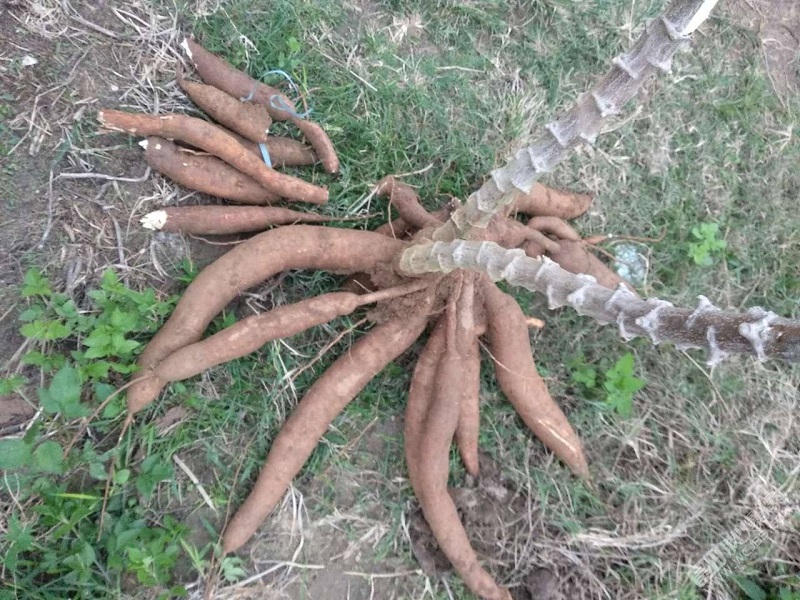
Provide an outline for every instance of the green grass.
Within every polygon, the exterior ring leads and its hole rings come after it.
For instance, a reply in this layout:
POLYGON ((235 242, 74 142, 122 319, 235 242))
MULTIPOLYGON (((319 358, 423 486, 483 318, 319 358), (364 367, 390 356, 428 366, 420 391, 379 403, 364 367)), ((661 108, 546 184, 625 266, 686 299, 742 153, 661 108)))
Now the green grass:
MULTIPOLYGON (((548 312, 542 299, 519 293, 522 309, 547 321, 546 329, 532 335, 539 368, 583 439, 597 480, 592 487, 575 481, 526 430, 500 392, 486 363, 483 368, 481 445, 528 502, 538 520, 534 545, 522 549, 519 538, 499 540, 492 567, 506 581, 518 582, 539 565, 557 569, 566 597, 697 598, 704 596, 686 581, 686 569, 745 515, 747 488, 757 475, 777 484, 789 476, 800 454, 796 425, 788 425, 800 376, 797 368, 735 359, 710 374, 684 354, 637 340, 626 345, 615 334, 567 311, 548 312), (647 383, 633 398, 633 416, 609 409, 609 392, 628 390, 636 378, 647 383), (574 376, 594 367, 596 389, 574 376)), ((387 1, 357 3, 235 0, 215 15, 191 23, 201 43, 257 76, 277 67, 288 71, 306 92, 315 119, 327 129, 343 161, 340 178, 302 171, 302 177, 330 185, 331 201, 323 210, 334 215, 380 214, 345 226, 370 227, 386 221, 386 205, 368 195, 373 184, 386 174, 420 171, 409 178, 430 209, 468 193, 555 113, 579 97, 627 43, 629 30, 659 11, 662 2, 627 3, 387 1)), ((648 99, 593 148, 579 150, 546 183, 597 193, 593 209, 577 223, 583 234, 607 232, 664 238, 642 246, 650 267, 644 293, 688 305, 702 292, 727 307, 765 306, 784 315, 800 316, 798 174, 797 100, 784 109, 769 85, 756 36, 720 17, 711 23, 691 54, 679 56, 674 73, 648 86, 648 99), (691 233, 708 222, 720 225, 713 237, 691 233), (693 260, 705 243, 711 263, 693 260)), ((38 508, 12 512, 5 549, 17 547, 20 563, 4 563, 14 585, 3 597, 116 597, 144 587, 149 597, 192 582, 208 564, 231 496, 234 507, 243 498, 286 415, 318 375, 366 329, 363 325, 343 337, 314 365, 289 382, 287 376, 308 363, 331 338, 355 325, 359 316, 337 320, 170 388, 113 452, 114 415, 107 415, 96 426, 101 448, 91 443, 42 490, 32 480, 51 466, 46 456, 21 475, 15 497, 38 508), (95 543, 106 469, 112 461, 117 468, 100 542, 95 543), (190 409, 178 427, 163 436, 155 425, 175 405, 190 409), (209 510, 194 484, 172 461, 174 455, 186 462, 218 510, 209 510)), ((413 496, 405 476, 401 419, 414 352, 386 368, 333 424, 295 483, 304 500, 300 510, 289 501, 261 530, 250 560, 225 562, 225 571, 240 578, 265 569, 264 560, 294 560, 300 515, 306 540, 297 562, 340 565, 343 570, 399 574, 373 582, 378 597, 419 597, 428 584, 437 598, 469 598, 456 577, 441 583, 409 572, 417 568, 402 529, 413 496)), ((793 544, 782 540, 745 560, 736 573, 778 598, 798 583, 780 559, 793 544)), ((267 301, 282 304, 336 288, 339 277, 303 272, 287 276, 267 301)), ((71 353, 100 327, 94 320, 84 332, 73 326, 61 342, 41 344, 44 356, 87 370, 94 361, 71 353)), ((35 454, 40 433, 64 445, 78 422, 51 415, 26 439, 35 454)), ((316 571, 299 568, 293 576, 267 583, 294 598, 316 590, 316 571)), ((135 328, 133 339, 146 340, 156 323, 135 328)), ((464 472, 454 454, 452 483, 461 484, 464 472)), ((109 352, 127 365, 132 352, 119 348, 109 352)), ((367 579, 350 577, 354 590, 370 590, 367 579)), ((95 303, 89 311, 100 319, 106 310, 95 303)), ((121 377, 100 377, 97 381, 119 385, 121 377)), ((213 324, 217 329, 235 317, 230 313, 213 324)), ((62 365, 42 370, 46 382, 62 365)))

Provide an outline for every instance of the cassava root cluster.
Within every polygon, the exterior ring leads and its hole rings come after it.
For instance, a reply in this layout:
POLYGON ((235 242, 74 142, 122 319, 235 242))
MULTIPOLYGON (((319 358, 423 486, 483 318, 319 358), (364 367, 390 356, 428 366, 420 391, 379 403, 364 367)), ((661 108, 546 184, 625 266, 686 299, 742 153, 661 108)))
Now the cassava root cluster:
MULTIPOLYGON (((501 388, 529 429, 579 477, 589 478, 589 468, 578 437, 535 369, 525 315, 513 298, 494 285, 499 279, 546 295, 551 308, 567 306, 602 323, 616 324, 625 339, 638 335, 688 348, 706 348, 712 364, 732 352, 800 361, 800 324, 756 308, 744 314, 721 311, 704 298, 695 309, 682 309, 657 299, 645 300, 591 252, 594 240, 585 240, 566 222, 586 212, 592 197, 549 189, 533 181, 579 142, 592 142, 604 119, 635 94, 648 74, 668 68, 673 54, 697 25, 697 15, 707 15, 709 0, 675 0, 661 18, 650 24, 629 53, 616 58, 612 72, 566 116, 552 124, 543 138, 496 172, 466 203, 428 213, 412 188, 388 176, 377 185, 377 193, 395 207, 400 217, 370 232, 294 223, 321 223, 320 216, 271 206, 250 206, 225 216, 200 206, 179 214, 168 208, 146 217, 153 228, 205 234, 264 231, 239 244, 201 272, 186 291, 169 320, 143 350, 127 394, 128 423, 169 384, 251 352, 270 341, 290 336, 372 304, 375 326, 337 359, 306 393, 277 436, 249 496, 223 531, 223 553, 237 552, 273 510, 333 420, 383 367, 408 350, 419 337, 428 334, 412 375, 405 415, 405 452, 410 483, 439 546, 470 589, 483 599, 510 599, 510 593, 483 568, 470 545, 447 487, 449 448, 455 442, 467 473, 480 475, 478 456, 480 346, 485 346, 501 388), (288 269, 315 269, 350 275, 340 290, 245 319, 203 340, 208 323, 238 294, 288 269)), ((328 191, 275 170, 276 166, 309 164, 319 159, 330 173, 339 169, 334 149, 321 127, 297 116, 289 99, 186 39, 184 49, 206 86, 177 80, 193 101, 226 128, 182 115, 149 116, 106 110, 99 115, 105 128, 146 137, 146 158, 153 167, 192 189, 244 204, 270 204, 280 199, 323 203, 328 191), (313 148, 266 134, 272 119, 292 120, 313 148), (265 145, 273 166, 262 160, 265 145)))
MULTIPOLYGON (((484 337, 502 389, 529 428, 580 477, 590 476, 579 438, 550 395, 533 362, 526 319, 513 298, 499 290, 486 275, 460 270, 447 274, 406 275, 397 269, 404 250, 429 238, 431 232, 447 218, 446 212, 427 213, 411 188, 389 177, 378 185, 379 194, 386 195, 401 215, 380 233, 306 225, 281 226, 244 241, 201 272, 187 290, 169 320, 145 348, 138 362, 142 369, 127 392, 129 418, 151 403, 167 383, 190 377, 210 367, 250 353, 269 341, 295 334, 375 302, 378 324, 344 353, 308 390, 273 442, 265 464, 246 501, 228 524, 223 535, 223 553, 238 551, 279 502, 333 420, 374 376, 430 329, 431 333, 415 369, 409 393, 404 433, 409 479, 427 520, 442 549, 469 587, 486 599, 510 597, 478 563, 447 489, 449 445, 455 440, 467 472, 478 476, 480 337, 484 337), (213 317, 239 293, 284 270, 309 268, 352 274, 343 291, 326 294, 247 318, 203 340, 201 336, 213 317)), ((538 256, 546 249, 550 256, 568 266, 571 260, 616 284, 621 279, 590 254, 586 245, 561 216, 576 216, 590 205, 589 196, 567 194, 538 185, 532 194, 519 197, 512 210, 531 217, 526 224, 503 214, 487 231, 487 239, 538 256)))

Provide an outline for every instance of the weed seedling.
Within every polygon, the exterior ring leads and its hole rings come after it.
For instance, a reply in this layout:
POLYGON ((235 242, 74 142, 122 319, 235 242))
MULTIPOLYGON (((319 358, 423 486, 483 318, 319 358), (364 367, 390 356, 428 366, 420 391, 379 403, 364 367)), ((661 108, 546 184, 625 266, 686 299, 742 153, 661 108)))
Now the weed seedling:
POLYGON ((696 265, 706 267, 712 266, 717 258, 724 256, 724 252, 727 248, 727 242, 720 237, 720 229, 718 223, 703 223, 692 228, 691 234, 694 241, 690 242, 689 247, 689 255, 696 265))

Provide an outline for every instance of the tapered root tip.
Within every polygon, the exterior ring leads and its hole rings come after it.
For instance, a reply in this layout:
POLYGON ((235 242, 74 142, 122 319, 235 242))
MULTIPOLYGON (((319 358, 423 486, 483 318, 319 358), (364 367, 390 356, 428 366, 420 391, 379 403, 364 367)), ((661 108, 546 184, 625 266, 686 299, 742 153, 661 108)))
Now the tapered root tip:
POLYGON ((167 219, 167 213, 163 210, 157 210, 159 211, 154 211, 147 214, 140 220, 140 224, 146 229, 157 231, 160 231, 166 223, 167 219))
POLYGON ((131 418, 144 408, 153 402, 158 396, 166 384, 164 380, 157 376, 151 371, 149 372, 145 371, 140 373, 136 379, 132 381, 128 390, 126 400, 128 412, 131 418))
POLYGON ((250 531, 245 535, 242 534, 242 530, 235 524, 236 515, 227 525, 222 538, 222 552, 223 556, 234 553, 247 543, 255 533, 257 527, 250 531), (231 527, 232 523, 235 526, 231 527))
POLYGON ((461 455, 463 465, 468 474, 473 477, 478 478, 480 474, 480 469, 479 462, 475 457, 461 455))
POLYGON ((383 178, 377 183, 375 188, 376 194, 380 196, 385 195, 391 193, 395 180, 392 175, 388 175, 383 178))
POLYGON ((575 457, 568 465, 573 473, 575 475, 584 481, 589 482, 592 480, 587 461, 583 455, 575 457))

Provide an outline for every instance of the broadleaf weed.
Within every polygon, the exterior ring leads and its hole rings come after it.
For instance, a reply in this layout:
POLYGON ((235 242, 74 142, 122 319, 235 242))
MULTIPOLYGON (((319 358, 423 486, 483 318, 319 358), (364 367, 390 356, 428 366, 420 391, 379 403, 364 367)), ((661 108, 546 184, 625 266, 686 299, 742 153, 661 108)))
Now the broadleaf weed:
POLYGON ((625 419, 633 415, 633 399, 636 393, 646 385, 645 381, 635 376, 635 362, 633 354, 626 353, 610 366, 601 364, 600 371, 586 362, 586 358, 582 355, 578 355, 571 360, 568 365, 572 382, 577 385, 587 399, 601 401, 603 406, 612 410, 625 419))
MULTIPOLYGON (((154 522, 148 505, 159 484, 174 477, 169 457, 153 453, 137 464, 126 464, 127 448, 109 446, 115 418, 124 411, 124 396, 114 398, 91 426, 94 436, 65 456, 66 434, 71 434, 81 420, 115 391, 120 374, 132 373, 142 340, 149 337, 172 309, 175 299, 158 300, 153 290, 139 292, 126 288, 113 271, 103 273, 98 289, 88 292, 86 307, 65 294, 55 292, 47 278, 36 269, 26 272, 20 294, 28 303, 21 315, 21 331, 32 347, 21 359, 26 374, 0 378, 0 394, 16 394, 26 399, 36 370, 44 383, 37 390, 39 413, 22 437, 0 439, 0 466, 4 471, 2 493, 17 500, 8 517, 7 534, 0 543, 0 562, 12 597, 39 598, 64 597, 87 598, 110 597, 118 593, 123 582, 134 579, 141 585, 168 587, 182 547, 193 547, 184 539, 187 529, 167 515, 154 522), (99 527, 106 482, 111 477, 102 528, 99 527)), ((162 597, 185 597, 186 591, 179 585, 164 590, 162 597)), ((200 551, 194 551, 193 563, 201 562, 200 551)))
POLYGON ((696 265, 708 267, 713 265, 717 259, 723 256, 727 246, 727 242, 720 237, 720 229, 718 223, 702 223, 692 228, 691 233, 694 241, 689 243, 689 255, 696 265))

